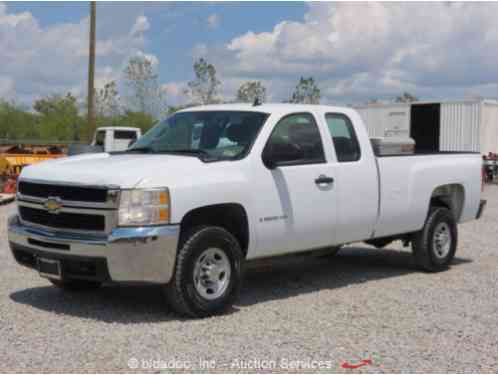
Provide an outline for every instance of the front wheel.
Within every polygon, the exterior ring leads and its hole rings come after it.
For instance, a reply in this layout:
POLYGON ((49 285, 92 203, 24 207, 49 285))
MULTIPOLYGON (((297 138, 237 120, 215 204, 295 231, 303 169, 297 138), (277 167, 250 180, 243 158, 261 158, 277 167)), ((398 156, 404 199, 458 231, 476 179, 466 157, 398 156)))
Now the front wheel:
POLYGON ((194 229, 186 236, 178 252, 174 275, 169 284, 165 286, 165 293, 168 301, 175 311, 183 315, 200 318, 221 313, 230 308, 238 296, 241 283, 241 273, 242 251, 236 238, 229 232, 222 227, 203 226, 194 229))
POLYGON ((425 271, 436 272, 446 269, 454 258, 457 246, 457 225, 454 217, 452 213, 449 209, 442 207, 432 207, 430 211, 425 223, 421 231, 415 234, 412 244, 413 253, 417 266, 425 271))

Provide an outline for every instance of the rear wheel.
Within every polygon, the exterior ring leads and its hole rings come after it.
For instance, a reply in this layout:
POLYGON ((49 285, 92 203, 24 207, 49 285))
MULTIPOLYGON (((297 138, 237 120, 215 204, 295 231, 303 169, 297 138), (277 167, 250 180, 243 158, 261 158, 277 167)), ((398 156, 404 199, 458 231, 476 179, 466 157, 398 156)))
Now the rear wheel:
POLYGON ((173 278, 165 288, 165 293, 168 301, 175 311, 183 315, 199 318, 221 313, 229 309, 237 298, 240 290, 242 253, 239 243, 233 235, 223 228, 210 226, 200 226, 189 232, 179 250, 173 278))
POLYGON ((452 213, 449 209, 442 207, 431 208, 423 229, 415 235, 412 244, 413 253, 417 266, 426 271, 430 271, 434 272, 446 269, 454 258, 457 246, 457 227, 455 219, 452 213))
POLYGON ((55 286, 64 290, 73 291, 88 291, 97 289, 101 286, 101 282, 82 280, 71 280, 65 279, 61 280, 49 279, 50 282, 55 286))

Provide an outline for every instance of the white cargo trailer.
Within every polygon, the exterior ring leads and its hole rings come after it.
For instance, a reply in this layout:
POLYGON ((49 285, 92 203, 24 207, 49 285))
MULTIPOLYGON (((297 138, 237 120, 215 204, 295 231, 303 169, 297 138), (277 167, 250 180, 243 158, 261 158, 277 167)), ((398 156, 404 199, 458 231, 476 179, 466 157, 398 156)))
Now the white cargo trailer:
POLYGON ((371 137, 411 137, 415 140, 417 151, 473 151, 485 154, 498 152, 498 100, 466 100, 460 101, 422 102, 406 103, 378 103, 356 106, 365 123, 371 137))

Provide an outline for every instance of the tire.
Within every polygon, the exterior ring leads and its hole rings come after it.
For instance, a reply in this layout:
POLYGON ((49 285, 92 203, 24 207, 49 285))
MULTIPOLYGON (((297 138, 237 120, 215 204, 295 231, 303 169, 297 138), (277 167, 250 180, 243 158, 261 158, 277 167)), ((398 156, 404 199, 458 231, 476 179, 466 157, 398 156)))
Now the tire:
POLYGON ((65 279, 61 280, 49 279, 50 282, 55 286, 61 289, 68 291, 89 291, 99 289, 102 283, 97 281, 77 280, 71 280, 65 279))
POLYGON ((190 231, 181 243, 177 256, 174 274, 169 284, 165 286, 165 295, 171 307, 179 314, 194 318, 202 318, 222 313, 231 308, 240 291, 242 277, 241 266, 243 257, 241 248, 236 238, 224 228, 211 226, 201 226, 190 231))
POLYGON ((454 217, 452 213, 449 209, 442 207, 432 207, 430 210, 424 226, 421 231, 416 233, 412 242, 412 248, 415 261, 417 267, 425 271, 432 272, 437 272, 447 269, 454 257, 456 252, 458 237, 457 225, 454 217))

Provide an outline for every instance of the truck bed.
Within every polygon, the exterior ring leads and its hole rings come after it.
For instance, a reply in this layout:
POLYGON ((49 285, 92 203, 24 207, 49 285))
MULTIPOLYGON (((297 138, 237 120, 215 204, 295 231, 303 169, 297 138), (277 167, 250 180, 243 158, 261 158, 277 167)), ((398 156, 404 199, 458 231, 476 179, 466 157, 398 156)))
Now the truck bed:
POLYGON ((411 157, 418 156, 439 155, 460 155, 464 154, 473 155, 480 155, 480 153, 478 152, 460 151, 436 151, 438 152, 430 151, 425 152, 423 151, 416 151, 415 153, 409 154, 396 154, 380 155, 376 154, 377 159, 378 158, 395 157, 411 157))
POLYGON ((420 230, 424 224, 434 187, 453 185, 460 189, 464 197, 458 221, 462 222, 474 219, 478 209, 479 199, 481 188, 481 168, 482 160, 479 153, 453 152, 421 153, 406 155, 390 155, 376 158, 379 176, 379 207, 378 220, 375 227, 374 236, 379 237, 402 233, 407 233, 420 230))

